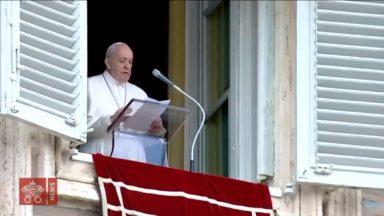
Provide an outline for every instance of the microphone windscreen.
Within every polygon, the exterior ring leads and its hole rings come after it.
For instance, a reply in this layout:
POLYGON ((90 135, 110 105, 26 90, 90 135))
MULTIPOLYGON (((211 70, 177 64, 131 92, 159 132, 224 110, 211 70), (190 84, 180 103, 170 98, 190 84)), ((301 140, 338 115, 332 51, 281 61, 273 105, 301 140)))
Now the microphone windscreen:
POLYGON ((152 71, 152 73, 155 77, 159 77, 161 74, 161 72, 159 70, 155 69, 152 71))

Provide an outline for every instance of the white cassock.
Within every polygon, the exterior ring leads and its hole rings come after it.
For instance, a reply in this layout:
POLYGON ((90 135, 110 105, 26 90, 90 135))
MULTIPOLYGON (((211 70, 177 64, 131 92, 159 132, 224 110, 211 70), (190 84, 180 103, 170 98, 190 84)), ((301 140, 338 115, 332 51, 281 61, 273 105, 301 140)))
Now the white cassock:
MULTIPOLYGON (((125 84, 119 84, 106 70, 104 73, 99 75, 88 78, 88 114, 87 118, 88 128, 93 128, 93 131, 88 133, 87 138, 87 143, 80 146, 80 151, 87 153, 99 153, 110 156, 112 148, 112 133, 107 133, 107 128, 111 122, 110 119, 117 109, 125 106, 131 99, 135 98, 144 100, 149 97, 142 89, 135 85, 128 82, 125 84)), ((146 162, 146 157, 143 145, 140 140, 130 139, 123 149, 114 149, 114 157, 122 158, 144 162, 146 162)))

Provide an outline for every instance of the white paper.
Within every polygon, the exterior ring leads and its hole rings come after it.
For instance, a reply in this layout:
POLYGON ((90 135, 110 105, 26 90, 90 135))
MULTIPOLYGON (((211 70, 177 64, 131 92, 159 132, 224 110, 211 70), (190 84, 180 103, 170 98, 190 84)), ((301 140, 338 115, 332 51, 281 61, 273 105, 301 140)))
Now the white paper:
POLYGON ((170 100, 166 100, 160 101, 150 98, 147 98, 146 101, 147 101, 164 104, 164 106, 160 106, 156 104, 152 103, 135 103, 131 104, 132 111, 128 114, 130 115, 126 121, 124 122, 123 127, 138 131, 147 132, 151 127, 152 122, 160 118, 161 114, 166 110, 167 106, 170 102, 170 100))

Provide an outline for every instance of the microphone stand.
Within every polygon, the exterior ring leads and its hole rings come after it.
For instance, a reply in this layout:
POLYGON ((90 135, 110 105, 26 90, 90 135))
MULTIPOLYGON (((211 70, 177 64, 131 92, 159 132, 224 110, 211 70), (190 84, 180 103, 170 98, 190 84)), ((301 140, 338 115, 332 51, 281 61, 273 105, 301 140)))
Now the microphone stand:
POLYGON ((187 97, 191 100, 198 106, 202 113, 202 117, 199 128, 198 129, 193 140, 191 149, 190 158, 190 171, 193 172, 194 172, 194 149, 197 139, 198 135, 199 135, 202 128, 204 124, 205 118, 205 112, 201 105, 195 99, 190 96, 177 86, 175 84, 171 85, 177 90, 187 97))
POLYGON ((185 92, 171 81, 164 76, 163 76, 159 70, 155 69, 152 72, 153 75, 169 85, 173 87, 195 103, 198 106, 202 113, 202 117, 199 128, 198 129, 195 135, 192 145, 191 149, 190 162, 190 171, 193 172, 194 170, 194 149, 197 138, 204 124, 205 118, 205 112, 199 102, 198 102, 192 97, 185 92))

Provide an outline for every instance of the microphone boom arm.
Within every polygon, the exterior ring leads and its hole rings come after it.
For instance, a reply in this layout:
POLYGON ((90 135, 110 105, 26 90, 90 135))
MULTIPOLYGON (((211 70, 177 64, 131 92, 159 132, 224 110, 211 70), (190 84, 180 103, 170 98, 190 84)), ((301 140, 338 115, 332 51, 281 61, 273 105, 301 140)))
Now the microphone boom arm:
POLYGON ((191 147, 190 160, 190 171, 194 171, 194 149, 197 138, 204 124, 205 118, 205 112, 199 102, 198 102, 192 97, 185 92, 171 81, 164 76, 163 76, 159 70, 155 69, 152 72, 153 75, 157 78, 161 80, 171 86, 191 100, 198 106, 202 113, 202 117, 199 128, 198 129, 193 140, 193 142, 191 147))
POLYGON ((195 99, 190 96, 177 86, 175 84, 171 85, 177 90, 194 102, 199 108, 201 110, 202 116, 202 117, 199 128, 198 129, 193 140, 190 155, 190 171, 193 172, 194 170, 194 149, 197 139, 198 135, 199 135, 201 130, 204 125, 205 117, 205 112, 201 105, 195 99))

